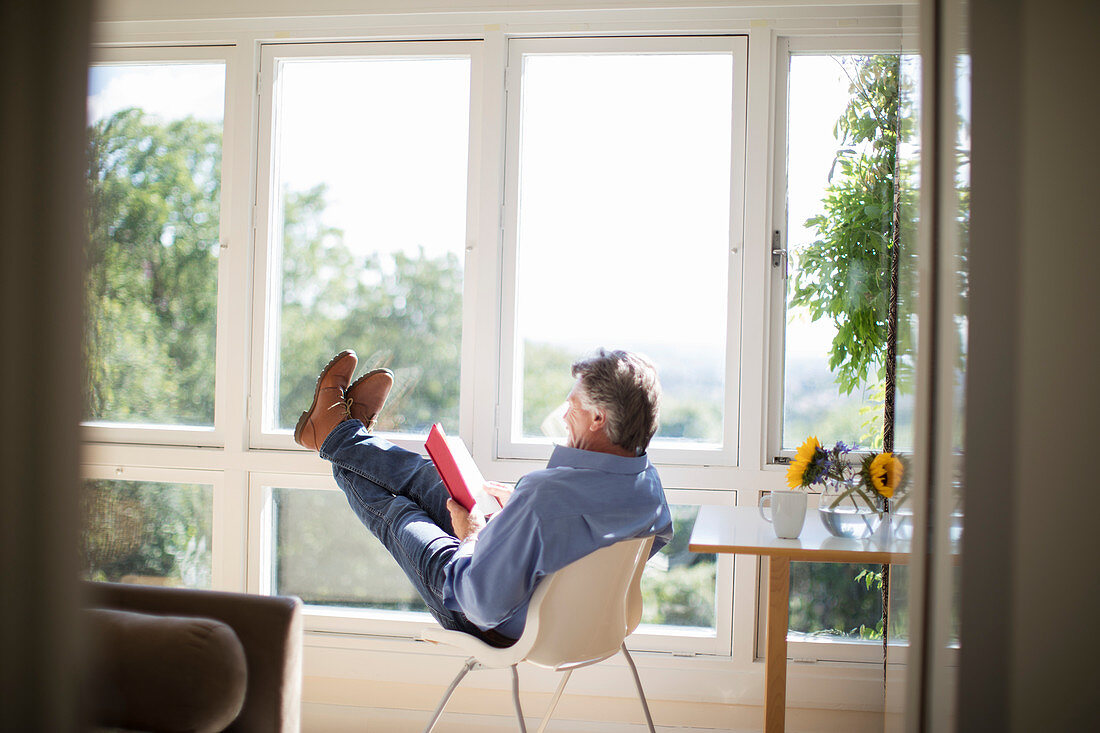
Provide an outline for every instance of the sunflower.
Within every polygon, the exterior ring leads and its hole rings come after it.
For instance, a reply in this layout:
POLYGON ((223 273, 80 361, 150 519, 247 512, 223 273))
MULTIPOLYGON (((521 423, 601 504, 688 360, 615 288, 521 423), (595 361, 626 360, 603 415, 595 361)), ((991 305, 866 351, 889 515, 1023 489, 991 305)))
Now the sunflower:
POLYGON ((891 498, 901 481, 904 470, 902 461, 890 452, 884 452, 877 455, 871 460, 868 472, 871 486, 878 493, 887 498, 891 498))
POLYGON ((812 484, 814 478, 811 474, 815 473, 811 469, 819 452, 823 452, 817 437, 811 435, 797 450, 796 457, 792 460, 787 473, 787 482, 790 489, 797 489, 812 484))

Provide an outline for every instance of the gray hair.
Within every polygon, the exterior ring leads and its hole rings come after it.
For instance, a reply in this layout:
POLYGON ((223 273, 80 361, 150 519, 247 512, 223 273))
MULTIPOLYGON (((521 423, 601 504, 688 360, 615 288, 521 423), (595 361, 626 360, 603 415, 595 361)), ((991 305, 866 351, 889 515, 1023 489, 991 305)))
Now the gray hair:
POLYGON ((606 416, 606 435, 612 444, 638 455, 643 454, 657 429, 661 389, 654 365, 644 355, 620 350, 610 351, 601 348, 592 356, 575 362, 570 372, 579 379, 578 399, 585 409, 603 411, 606 416))

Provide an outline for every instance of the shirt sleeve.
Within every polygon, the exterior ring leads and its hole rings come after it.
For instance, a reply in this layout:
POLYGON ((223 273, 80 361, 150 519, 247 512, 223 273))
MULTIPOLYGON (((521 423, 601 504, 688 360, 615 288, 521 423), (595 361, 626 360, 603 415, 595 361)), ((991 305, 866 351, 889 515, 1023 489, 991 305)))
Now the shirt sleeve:
POLYGON ((483 629, 494 628, 510 618, 529 598, 536 584, 546 573, 542 565, 543 554, 542 527, 534 510, 533 491, 529 490, 518 496, 514 494, 508 505, 479 532, 476 542, 465 543, 458 548, 446 568, 443 589, 445 607, 463 612, 471 622, 483 629))
POLYGON ((654 556, 672 540, 674 533, 671 518, 667 523, 661 527, 656 534, 650 553, 650 557, 654 556))

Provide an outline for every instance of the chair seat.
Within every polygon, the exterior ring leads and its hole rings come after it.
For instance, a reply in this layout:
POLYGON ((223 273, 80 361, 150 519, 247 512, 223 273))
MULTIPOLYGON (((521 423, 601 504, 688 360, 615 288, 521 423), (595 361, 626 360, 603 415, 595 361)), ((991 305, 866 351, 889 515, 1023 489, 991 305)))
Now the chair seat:
POLYGON ((420 639, 427 642, 438 644, 445 644, 461 651, 470 656, 476 657, 481 666, 489 668, 502 668, 511 666, 523 660, 525 650, 520 647, 519 642, 511 647, 493 647, 480 639, 465 632, 449 630, 437 626, 424 629, 421 634, 420 639))

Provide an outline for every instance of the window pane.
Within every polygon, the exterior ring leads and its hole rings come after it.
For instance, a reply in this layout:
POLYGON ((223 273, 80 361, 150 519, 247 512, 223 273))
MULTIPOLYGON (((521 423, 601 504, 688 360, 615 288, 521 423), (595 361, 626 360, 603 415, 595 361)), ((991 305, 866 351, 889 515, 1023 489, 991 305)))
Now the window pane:
POLYGON ((457 433, 468 144, 470 62, 464 58, 375 58, 279 61, 276 121, 277 224, 272 239, 278 295, 278 364, 269 364, 274 413, 266 415, 267 429, 290 429, 311 401, 318 372, 337 351, 349 347, 359 354, 361 372, 380 365, 396 371, 396 386, 379 421, 379 430, 422 432, 439 420, 457 433))
POLYGON ((211 588, 211 568, 212 487, 208 485, 104 480, 85 480, 81 496, 83 577, 90 580, 199 588, 211 588))
POLYGON ((642 623, 686 627, 700 627, 714 634, 715 625, 716 571, 716 555, 691 553, 688 549, 690 534, 699 510, 699 506, 671 505, 675 536, 673 540, 646 564, 642 580, 642 591, 644 604, 642 623))
POLYGON ((881 619, 881 596, 876 581, 882 566, 835 563, 799 563, 791 563, 790 631, 816 635, 874 639, 881 619), (863 572, 872 574, 871 587, 867 588, 867 575, 855 580, 863 572))
POLYGON ((191 426, 213 426, 220 177, 225 69, 222 63, 93 66, 88 101, 88 219, 85 344, 86 374, 84 418, 93 421, 191 426))
POLYGON ((570 387, 569 363, 600 345, 641 351, 657 362, 664 391, 659 438, 714 444, 722 442, 729 254, 733 60, 730 54, 597 55, 526 55, 523 60, 518 209, 517 356, 522 361, 521 418, 517 436, 542 436, 541 424, 559 406, 570 387))
MULTIPOLYGON (((785 348, 782 448, 793 451, 808 435, 817 435, 824 445, 840 440, 865 447, 881 447, 883 418, 886 323, 889 288, 889 250, 893 228, 895 159, 898 106, 898 55, 850 56, 793 56, 790 62, 788 136, 787 246, 790 253, 785 348)), ((899 369, 895 447, 911 446, 912 390, 904 364, 899 369)), ((906 339, 906 324, 902 322, 898 339, 906 339)))
POLYGON ((301 490, 274 488, 272 492, 275 552, 272 574, 273 593, 296 595, 309 604, 427 612, 427 608, 392 556, 357 519, 342 492, 327 490, 301 490))
MULTIPOLYGON (((791 564, 790 631, 819 636, 882 641, 882 565, 795 562, 791 564)), ((908 565, 892 565, 890 569, 890 641, 905 640, 908 636, 908 565)))

